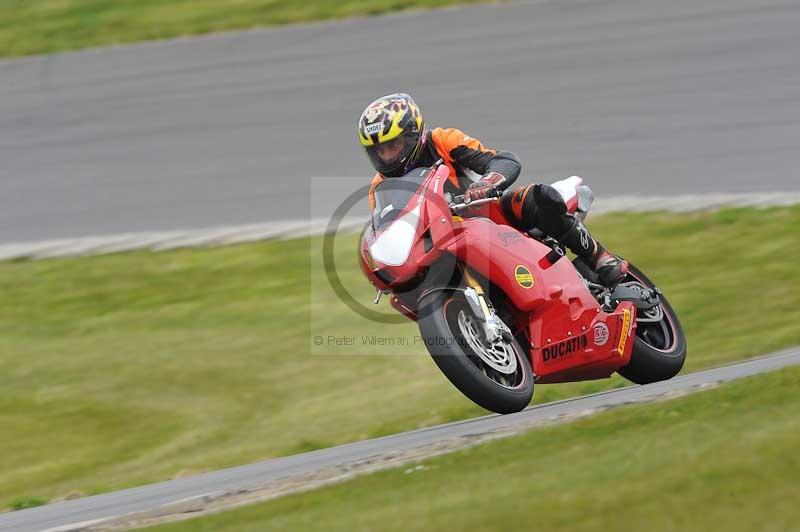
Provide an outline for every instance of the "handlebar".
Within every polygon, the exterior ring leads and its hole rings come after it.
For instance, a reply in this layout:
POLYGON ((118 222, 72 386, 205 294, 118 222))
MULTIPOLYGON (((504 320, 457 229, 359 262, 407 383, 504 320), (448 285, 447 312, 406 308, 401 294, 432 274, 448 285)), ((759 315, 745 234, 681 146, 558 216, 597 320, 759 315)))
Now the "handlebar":
POLYGON ((452 196, 452 201, 449 205, 450 209, 456 211, 489 203, 497 200, 502 195, 503 191, 496 189, 492 189, 487 192, 487 197, 484 199, 476 200, 469 202, 465 202, 465 195, 452 196))

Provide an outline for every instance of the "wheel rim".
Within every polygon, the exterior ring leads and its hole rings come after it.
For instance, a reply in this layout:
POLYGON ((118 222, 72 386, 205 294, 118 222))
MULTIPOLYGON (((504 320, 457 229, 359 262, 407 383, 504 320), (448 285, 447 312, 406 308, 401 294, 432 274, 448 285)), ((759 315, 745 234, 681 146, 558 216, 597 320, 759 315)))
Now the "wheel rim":
POLYGON ((494 345, 487 345, 481 323, 472 315, 471 310, 464 300, 451 298, 444 306, 443 310, 450 332, 471 363, 489 379, 498 385, 510 389, 519 389, 526 385, 528 377, 525 371, 525 367, 519 360, 520 355, 512 343, 502 341, 494 345))
MULTIPOLYGON (((647 311, 637 312, 637 320, 636 337, 653 349, 666 354, 676 351, 678 335, 671 315, 673 311, 662 303, 647 311)), ((629 277, 643 288, 650 289, 655 288, 629 271, 629 277)), ((659 296, 662 300, 664 296, 659 296)))
POLYGON ((505 342, 499 341, 490 344, 485 338, 483 331, 481 330, 482 326, 477 320, 463 310, 458 312, 458 322, 459 328, 466 341, 467 344, 478 357, 486 364, 495 370, 506 375, 512 374, 516 371, 517 367, 516 355, 512 347, 505 342))

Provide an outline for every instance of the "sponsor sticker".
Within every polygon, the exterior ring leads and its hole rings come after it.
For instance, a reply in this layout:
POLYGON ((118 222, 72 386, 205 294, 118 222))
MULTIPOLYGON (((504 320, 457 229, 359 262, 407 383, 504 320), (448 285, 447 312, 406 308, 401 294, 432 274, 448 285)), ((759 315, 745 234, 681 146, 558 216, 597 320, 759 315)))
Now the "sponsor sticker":
POLYGON ((585 350, 588 345, 588 333, 583 334, 543 348, 542 350, 543 362, 548 363, 569 355, 572 353, 585 350))
POLYGON ((624 356, 624 352, 628 337, 630 333, 629 329, 631 324, 631 311, 627 309, 623 311, 623 313, 620 340, 617 349, 620 355, 620 356, 624 356))
POLYGON ((534 279, 529 269, 521 265, 517 265, 515 269, 515 278, 517 282, 521 287, 526 288, 531 288, 534 284, 534 279))
POLYGON ((383 124, 379 123, 375 123, 377 124, 371 124, 364 127, 363 130, 365 135, 370 135, 372 134, 381 132, 383 129, 383 124))
POLYGON ((504 247, 507 247, 511 244, 522 241, 524 238, 520 232, 516 231, 504 231, 498 233, 498 237, 500 238, 502 242, 504 247))
POLYGON ((608 341, 610 335, 608 326, 604 322, 600 322, 595 325, 593 329, 594 335, 594 344, 597 346, 601 346, 605 345, 608 341))

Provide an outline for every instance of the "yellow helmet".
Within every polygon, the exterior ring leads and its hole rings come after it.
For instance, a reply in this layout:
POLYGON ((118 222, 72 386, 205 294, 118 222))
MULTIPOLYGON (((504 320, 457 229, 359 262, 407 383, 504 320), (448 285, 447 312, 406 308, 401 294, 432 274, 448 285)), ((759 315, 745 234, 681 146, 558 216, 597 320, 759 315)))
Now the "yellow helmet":
POLYGON ((358 135, 361 144, 365 149, 372 164, 378 172, 385 176, 400 176, 412 169, 424 143, 424 123, 420 109, 409 95, 404 93, 396 93, 379 98, 371 103, 361 114, 358 124, 358 135))

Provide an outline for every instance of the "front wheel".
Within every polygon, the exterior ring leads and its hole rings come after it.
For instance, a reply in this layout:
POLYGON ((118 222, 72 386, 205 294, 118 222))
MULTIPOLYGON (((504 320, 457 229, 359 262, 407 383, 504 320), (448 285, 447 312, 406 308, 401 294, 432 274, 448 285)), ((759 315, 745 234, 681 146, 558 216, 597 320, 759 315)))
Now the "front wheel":
POLYGON ((481 320, 472 311, 463 293, 458 290, 437 290, 424 295, 419 302, 418 326, 425 344, 434 361, 451 383, 473 402, 486 409, 501 414, 513 413, 524 409, 531 401, 534 386, 530 364, 525 352, 514 338, 506 338, 490 344, 486 339, 481 320))
MULTIPOLYGON (((660 305, 642 314, 637 313, 637 324, 635 341, 630 363, 617 371, 625 378, 637 384, 645 384, 670 379, 679 373, 685 361, 687 350, 686 337, 676 314, 665 297, 660 294, 660 305)), ((646 288, 655 288, 654 284, 647 276, 631 264, 625 282, 634 282, 646 288)))

